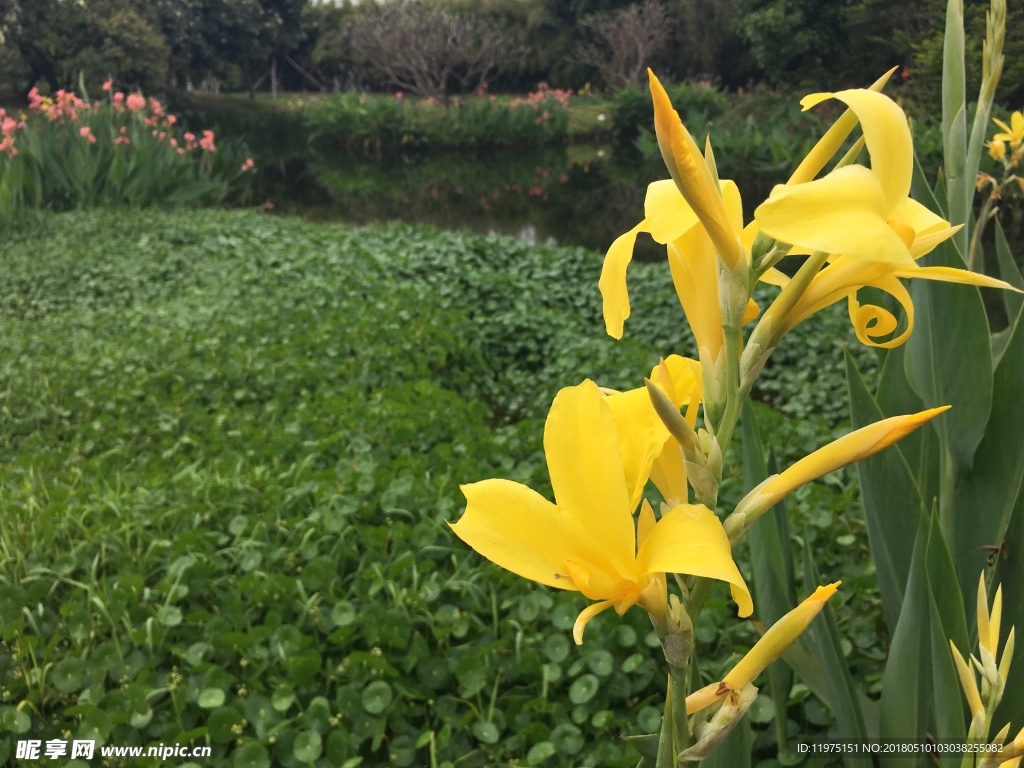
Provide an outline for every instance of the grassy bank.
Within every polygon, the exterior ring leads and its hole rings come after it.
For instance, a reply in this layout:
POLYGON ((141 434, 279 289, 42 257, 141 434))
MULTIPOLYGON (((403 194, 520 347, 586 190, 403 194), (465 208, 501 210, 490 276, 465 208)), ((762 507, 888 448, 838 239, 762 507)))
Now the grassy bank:
MULTIPOLYGON (((595 620, 581 649, 571 645, 570 629, 583 600, 530 585, 481 561, 454 538, 445 524, 461 514, 460 483, 501 475, 549 492, 541 448, 542 419, 556 390, 588 376, 610 387, 635 386, 659 356, 688 345, 665 264, 631 270, 634 313, 622 343, 603 336, 596 282, 601 259, 592 253, 398 226, 353 230, 243 212, 204 211, 192 213, 77 213, 39 218, 35 229, 11 236, 4 251, 8 277, 0 291, 0 452, 0 549, 0 761, 10 757, 16 739, 95 738, 114 745, 194 743, 213 747, 203 766, 499 765, 628 766, 637 759, 620 735, 655 729, 665 686, 656 666, 657 641, 640 611, 595 620)), ((882 654, 865 539, 846 474, 795 498, 794 526, 824 572, 841 572, 850 587, 837 610, 856 673, 872 675, 882 654)), ((762 430, 774 435, 784 457, 822 443, 845 411, 839 348, 850 335, 842 311, 806 322, 766 380, 795 398, 802 422, 762 409, 762 430)), ((733 609, 723 590, 715 592, 700 633, 707 676, 757 636, 751 627, 724 621, 733 609)), ((827 729, 831 715, 803 689, 794 688, 792 718, 800 732, 827 729)), ((764 707, 757 748, 771 754, 771 707, 764 707)), ((731 477, 722 496, 741 492, 731 477)))

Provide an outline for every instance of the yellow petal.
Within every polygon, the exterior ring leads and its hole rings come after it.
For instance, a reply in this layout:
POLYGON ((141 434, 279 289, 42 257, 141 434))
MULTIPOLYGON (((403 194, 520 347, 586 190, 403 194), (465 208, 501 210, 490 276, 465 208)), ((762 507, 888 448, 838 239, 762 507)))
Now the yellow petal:
POLYGON ((553 587, 571 590, 578 589, 566 573, 564 563, 567 558, 582 563, 594 570, 610 569, 600 545, 578 518, 558 508, 528 487, 508 480, 492 479, 460 486, 467 500, 466 511, 457 523, 450 525, 456 535, 481 555, 503 568, 525 578, 553 587))
POLYGON ((909 268, 914 263, 907 246, 888 224, 889 210, 881 184, 873 171, 861 166, 848 166, 839 169, 818 180, 798 185, 777 185, 769 198, 754 212, 758 223, 764 233, 778 240, 815 250, 846 255, 874 262, 888 263, 909 268))
POLYGON ((732 557, 731 545, 719 519, 703 505, 682 504, 676 507, 661 518, 648 535, 637 555, 637 569, 644 574, 669 573, 689 574, 729 582, 733 599, 738 603, 740 617, 750 616, 753 608, 750 593, 732 557))
POLYGON ((913 147, 912 138, 905 114, 893 100, 883 94, 867 89, 853 89, 832 93, 814 94, 803 99, 801 104, 814 104, 831 97, 844 102, 856 115, 861 125, 871 161, 871 168, 878 178, 889 210, 893 209, 909 195, 913 168, 913 147))
POLYGON ((591 604, 586 607, 578 616, 574 624, 573 631, 573 637, 576 645, 582 645, 584 630, 589 622, 593 617, 614 605, 613 601, 609 600, 591 604))
POLYGON ((987 594, 984 577, 984 571, 980 577, 978 586, 976 607, 977 613, 977 625, 979 646, 983 648, 987 648, 995 655, 995 649, 991 644, 990 637, 991 633, 989 617, 987 594))
POLYGON ((899 277, 933 280, 946 282, 1012 290, 1020 293, 1024 292, 1006 282, 981 274, 965 270, 948 267, 917 267, 909 270, 897 270, 894 274, 899 277))
POLYGON ((688 499, 688 489, 686 468, 680 444, 676 439, 670 437, 653 463, 650 478, 665 500, 671 504, 685 504, 688 499))
POLYGON ((683 236, 667 246, 667 250, 671 274, 677 296, 693 332, 699 350, 707 350, 712 360, 717 359, 724 344, 724 335, 719 304, 717 257, 714 245, 702 227, 694 227, 683 236))
POLYGON ((607 402, 613 413, 617 427, 624 471, 629 499, 626 508, 631 511, 638 505, 656 457, 661 453, 670 435, 651 403, 646 386, 624 392, 607 395, 607 402))
POLYGON ((595 383, 587 380, 578 386, 564 388, 556 396, 549 411, 544 431, 544 450, 557 506, 577 518, 600 544, 608 559, 623 578, 634 577, 635 531, 628 491, 634 484, 624 476, 623 455, 614 414, 595 383))
POLYGON ((782 473, 771 478, 746 496, 737 506, 737 512, 745 512, 750 509, 763 510, 772 506, 793 490, 813 480, 839 468, 868 457, 891 445, 939 414, 949 409, 948 405, 913 414, 892 417, 867 426, 844 436, 798 461, 782 473))
POLYGON ((682 196, 674 180, 668 179, 655 182, 649 185, 645 201, 646 229, 657 243, 665 244, 677 239, 699 223, 698 218, 682 196))
POLYGON ((813 619, 823 608, 826 603, 835 593, 841 582, 836 582, 826 586, 819 586, 814 593, 772 625, 751 649, 723 679, 722 683, 734 690, 738 690, 753 682, 756 677, 803 633, 813 619))
POLYGON ((893 348, 904 343, 913 331, 914 323, 914 310, 912 300, 908 291, 899 280, 892 276, 887 276, 871 281, 868 285, 883 291, 895 298, 903 308, 907 319, 906 327, 900 335, 885 341, 876 340, 894 333, 898 325, 898 319, 887 309, 877 305, 860 305, 855 292, 850 293, 848 299, 850 316, 858 339, 866 345, 881 348, 893 348))
POLYGON ((632 259, 637 234, 642 231, 646 231, 646 223, 642 222, 631 230, 616 239, 607 252, 599 281, 599 287, 603 300, 603 311, 607 334, 619 340, 622 336, 624 323, 630 314, 630 306, 626 278, 627 267, 632 259))
MULTIPOLYGON (((792 184, 804 183, 813 180, 840 148, 856 124, 858 119, 853 110, 848 109, 825 133, 799 165, 790 178, 787 183, 792 184)), ((897 68, 893 67, 869 88, 873 91, 880 91, 897 68)), ((809 108, 814 104, 808 104, 805 109, 809 108)))

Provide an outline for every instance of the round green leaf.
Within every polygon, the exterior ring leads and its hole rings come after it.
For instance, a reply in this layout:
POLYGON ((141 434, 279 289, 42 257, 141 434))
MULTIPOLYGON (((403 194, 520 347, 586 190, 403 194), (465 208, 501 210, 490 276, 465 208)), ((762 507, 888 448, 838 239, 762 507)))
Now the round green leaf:
POLYGON ((605 650, 598 650, 591 653, 587 658, 587 665, 592 672, 599 677, 608 677, 615 669, 614 659, 611 653, 605 650))
POLYGON ((214 688, 210 687, 203 690, 199 693, 197 700, 198 705, 204 709, 214 709, 223 705, 226 698, 225 692, 218 688, 214 688))
POLYGON ((20 734, 28 731, 31 726, 31 719, 29 715, 23 711, 12 706, 8 706, 0 709, 0 725, 5 730, 20 734))
POLYGON ((311 730, 307 730, 299 733, 296 737, 293 744, 293 754, 298 761, 305 762, 312 762, 318 759, 322 752, 322 737, 317 731, 311 730))
POLYGON ((233 536, 239 536, 243 534, 249 525, 249 520, 247 516, 243 515, 235 515, 230 521, 228 525, 228 529, 233 536))
POLYGON ((531 765, 539 765, 557 753, 556 746, 549 741, 542 741, 532 746, 527 754, 527 762, 531 765))
POLYGON ((560 755, 575 755, 584 747, 584 738, 581 730, 574 725, 568 723, 564 723, 555 727, 550 734, 550 739, 557 749, 560 755))
POLYGON ((279 712, 285 712, 291 707, 295 700, 295 694, 293 689, 289 686, 281 684, 274 691, 271 699, 273 708, 279 712))
POLYGON ((234 750, 232 764, 234 768, 270 768, 271 763, 268 751, 261 743, 255 742, 249 742, 241 746, 234 750))
POLYGON ((71 693, 82 689, 87 685, 89 678, 87 665, 80 659, 75 657, 67 657, 56 663, 50 674, 50 679, 56 689, 62 693, 71 693))
POLYGON ((353 605, 347 601, 340 601, 333 606, 331 613, 331 620, 337 626, 347 626, 353 624, 356 619, 356 611, 353 605))
POLYGON ((596 694, 600 686, 598 679, 595 675, 587 673, 581 676, 574 681, 569 690, 569 697, 573 704, 582 704, 591 700, 596 694))
POLYGON ((500 737, 500 733, 497 727, 491 722, 478 721, 473 725, 472 730, 474 734, 482 743, 490 745, 497 743, 500 737))
POLYGON ((362 701, 363 707, 367 713, 374 715, 379 715, 386 709, 393 699, 393 693, 389 684, 383 681, 378 680, 372 682, 364 688, 362 695, 362 701))
POLYGON ((545 654, 550 661, 558 663, 566 659, 570 651, 569 641, 564 635, 558 634, 556 635, 551 635, 545 640, 544 647, 545 654))
POLYGON ((169 605, 160 607, 157 613, 157 617, 160 623, 167 627, 173 627, 179 625, 183 619, 182 611, 176 606, 169 605))

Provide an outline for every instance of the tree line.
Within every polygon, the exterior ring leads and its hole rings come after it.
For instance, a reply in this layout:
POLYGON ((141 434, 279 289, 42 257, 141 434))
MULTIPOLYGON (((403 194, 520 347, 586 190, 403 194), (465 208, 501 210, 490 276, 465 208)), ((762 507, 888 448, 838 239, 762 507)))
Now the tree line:
MULTIPOLYGON (((155 92, 199 88, 239 90, 395 90, 440 98, 481 89, 524 92, 542 82, 567 89, 618 87, 642 81, 648 65, 671 78, 704 80, 731 90, 753 84, 834 89, 873 81, 883 69, 895 65, 925 91, 937 89, 941 68, 942 23, 946 0, 895 3, 890 0, 453 0, 171 0, 0 0, 0 85, 21 91, 42 82, 54 90, 76 84, 81 72, 92 86, 113 74, 122 85, 155 92)), ((1015 4, 1008 11, 1004 101, 1018 102, 1024 95, 1024 9, 1015 4)), ((969 68, 979 69, 986 2, 966 0, 969 68)))

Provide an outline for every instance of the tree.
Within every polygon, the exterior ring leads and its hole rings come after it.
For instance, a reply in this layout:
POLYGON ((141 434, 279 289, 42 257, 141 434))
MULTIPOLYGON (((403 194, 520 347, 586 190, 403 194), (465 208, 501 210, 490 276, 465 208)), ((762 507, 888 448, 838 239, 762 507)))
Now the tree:
POLYGON ((617 11, 598 14, 585 18, 582 24, 598 38, 599 42, 583 46, 580 51, 580 58, 598 69, 606 83, 613 86, 621 87, 644 82, 646 70, 652 58, 670 39, 670 25, 669 16, 665 9, 654 0, 647 0, 641 4, 632 5, 617 11))
POLYGON ((380 7, 353 20, 349 29, 349 38, 356 59, 375 71, 390 85, 423 97, 446 98, 453 83, 463 88, 471 88, 485 81, 496 68, 519 55, 519 50, 513 39, 502 27, 489 21, 450 12, 435 4, 413 0, 401 0, 380 7))

